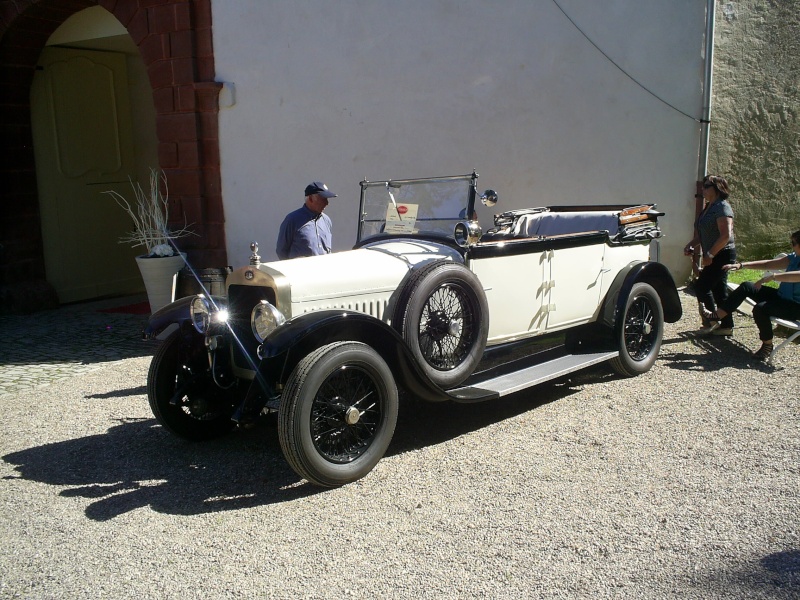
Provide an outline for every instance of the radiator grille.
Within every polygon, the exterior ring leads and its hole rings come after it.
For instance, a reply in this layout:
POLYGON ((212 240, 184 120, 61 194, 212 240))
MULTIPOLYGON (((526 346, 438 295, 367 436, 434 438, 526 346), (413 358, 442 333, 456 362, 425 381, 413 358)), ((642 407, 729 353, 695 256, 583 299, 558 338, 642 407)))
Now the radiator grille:
POLYGON ((250 317, 253 307, 263 299, 276 306, 276 295, 274 290, 268 287, 256 286, 230 285, 228 289, 228 297, 230 320, 229 324, 239 342, 234 341, 233 352, 234 363, 240 368, 251 370, 258 365, 257 351, 258 343, 252 332, 250 324, 250 317))

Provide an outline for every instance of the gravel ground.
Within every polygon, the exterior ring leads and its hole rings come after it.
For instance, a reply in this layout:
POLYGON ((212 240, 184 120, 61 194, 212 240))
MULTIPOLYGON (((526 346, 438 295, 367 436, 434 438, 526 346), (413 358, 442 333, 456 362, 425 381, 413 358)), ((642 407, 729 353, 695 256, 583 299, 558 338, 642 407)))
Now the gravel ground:
POLYGON ((772 369, 751 361, 746 352, 757 347, 757 332, 750 318, 738 318, 735 338, 696 338, 690 333, 698 324, 693 298, 684 295, 685 320, 668 326, 660 359, 649 373, 634 379, 619 379, 600 367, 492 404, 405 406, 391 450, 367 478, 343 488, 321 491, 298 479, 281 457, 274 420, 208 444, 189 444, 172 437, 155 424, 144 396, 148 357, 126 358, 54 384, 0 397, 5 417, 0 425, 0 598, 343 598, 559 598, 800 598, 800 518, 798 514, 800 437, 797 387, 798 347, 783 349, 772 369))

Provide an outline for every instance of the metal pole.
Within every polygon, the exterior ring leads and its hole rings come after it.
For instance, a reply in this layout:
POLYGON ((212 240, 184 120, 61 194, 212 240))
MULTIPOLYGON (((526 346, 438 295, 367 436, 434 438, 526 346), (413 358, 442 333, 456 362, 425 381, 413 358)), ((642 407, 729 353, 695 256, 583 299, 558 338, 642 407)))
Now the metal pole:
POLYGON ((704 92, 703 104, 701 121, 702 125, 702 132, 697 181, 702 181, 707 173, 708 150, 711 114, 714 46, 715 12, 715 0, 707 0, 707 15, 705 49, 704 92))

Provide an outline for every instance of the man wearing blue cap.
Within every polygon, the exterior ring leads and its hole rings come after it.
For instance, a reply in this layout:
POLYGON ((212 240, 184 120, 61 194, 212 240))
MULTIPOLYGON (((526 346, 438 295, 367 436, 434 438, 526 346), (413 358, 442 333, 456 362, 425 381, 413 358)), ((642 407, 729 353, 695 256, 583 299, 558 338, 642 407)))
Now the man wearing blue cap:
POLYGON ((329 202, 329 198, 337 197, 325 184, 319 181, 314 181, 305 188, 305 201, 303 206, 287 215, 281 225, 276 246, 276 251, 279 258, 284 259, 325 254, 331 253, 332 244, 332 223, 330 218, 323 213, 329 202))

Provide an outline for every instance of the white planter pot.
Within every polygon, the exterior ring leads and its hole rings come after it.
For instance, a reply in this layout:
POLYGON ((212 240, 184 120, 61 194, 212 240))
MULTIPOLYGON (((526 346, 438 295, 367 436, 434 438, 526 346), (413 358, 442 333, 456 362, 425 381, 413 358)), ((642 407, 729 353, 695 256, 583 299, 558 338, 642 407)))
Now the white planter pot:
POLYGON ((137 264, 141 273, 147 293, 151 314, 171 303, 174 299, 176 276, 185 263, 185 252, 180 255, 167 257, 155 257, 151 258, 143 256, 136 257, 137 264))

